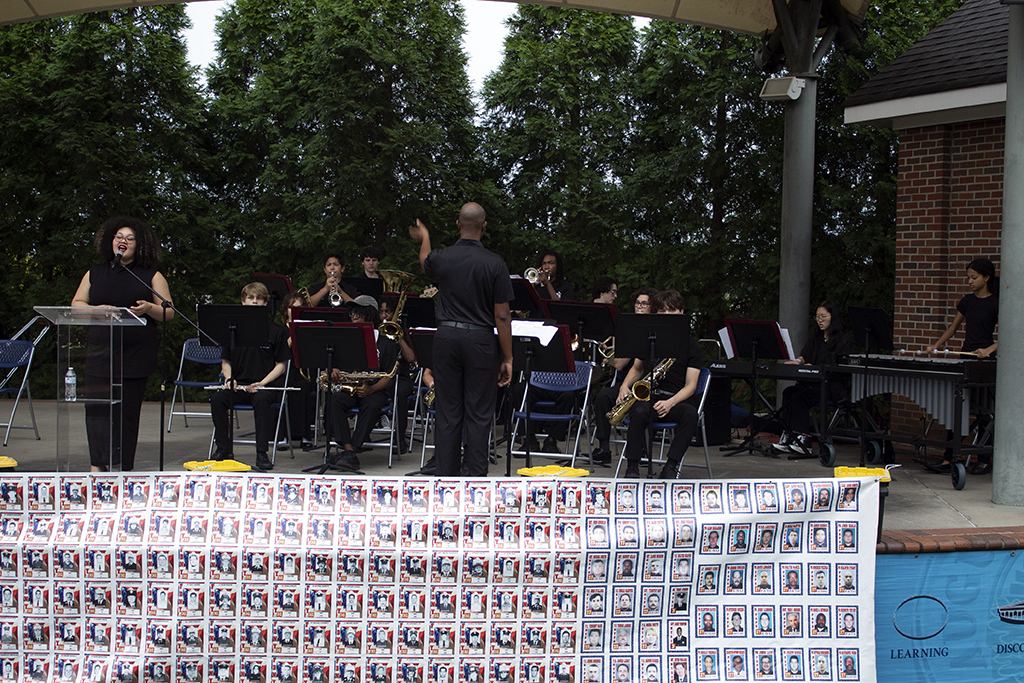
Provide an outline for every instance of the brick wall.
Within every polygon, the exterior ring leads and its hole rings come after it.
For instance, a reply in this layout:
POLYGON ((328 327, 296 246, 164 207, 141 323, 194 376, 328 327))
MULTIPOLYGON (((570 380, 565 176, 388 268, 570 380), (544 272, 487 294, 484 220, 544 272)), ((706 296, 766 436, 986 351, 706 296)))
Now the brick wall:
MULTIPOLYGON (((945 330, 955 314, 955 305, 966 292, 966 266, 974 257, 989 257, 1000 271, 999 253, 1001 228, 1004 125, 1002 118, 965 123, 910 129, 901 132, 897 196, 896 270, 894 319, 894 344, 896 348, 919 349, 931 343, 945 330)), ((894 398, 892 420, 898 430, 920 432, 921 411, 915 405, 894 398)), ((947 348, 958 350, 963 340, 963 327, 947 344, 947 348)))

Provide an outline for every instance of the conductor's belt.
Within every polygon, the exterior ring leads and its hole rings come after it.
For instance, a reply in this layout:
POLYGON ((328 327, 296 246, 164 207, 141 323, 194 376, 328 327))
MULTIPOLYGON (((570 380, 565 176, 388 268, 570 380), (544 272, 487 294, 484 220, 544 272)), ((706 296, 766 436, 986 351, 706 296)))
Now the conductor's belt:
POLYGON ((462 322, 450 321, 438 321, 438 327, 448 327, 473 331, 492 332, 493 330, 493 326, 488 326, 462 322))

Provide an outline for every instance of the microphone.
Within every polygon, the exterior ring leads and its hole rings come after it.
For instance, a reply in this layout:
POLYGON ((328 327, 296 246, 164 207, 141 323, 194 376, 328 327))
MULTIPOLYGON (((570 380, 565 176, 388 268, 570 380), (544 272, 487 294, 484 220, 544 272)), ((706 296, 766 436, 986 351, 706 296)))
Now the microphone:
POLYGON ((111 263, 111 269, 115 268, 116 266, 120 264, 124 254, 124 251, 119 251, 114 254, 115 261, 111 263))

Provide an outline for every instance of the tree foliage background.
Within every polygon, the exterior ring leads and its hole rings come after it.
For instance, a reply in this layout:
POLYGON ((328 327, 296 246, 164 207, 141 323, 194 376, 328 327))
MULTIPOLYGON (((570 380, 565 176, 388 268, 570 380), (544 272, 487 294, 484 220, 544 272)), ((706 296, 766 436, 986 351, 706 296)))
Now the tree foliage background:
MULTIPOLYGON (((434 228, 437 245, 455 240, 454 217, 463 201, 480 201, 490 213, 486 245, 504 255, 512 272, 521 272, 550 247, 561 252, 579 297, 587 300, 592 281, 611 273, 624 294, 643 284, 683 291, 698 334, 706 335, 728 317, 774 317, 777 295, 783 109, 757 98, 763 77, 752 64, 757 38, 655 20, 639 30, 628 16, 521 4, 510 21, 502 65, 488 78, 476 109, 459 40, 466 27, 456 0, 238 0, 218 19, 218 57, 203 81, 188 63, 182 33, 189 23, 182 5, 129 9, 0 27, 0 110, 6 134, 0 138, 0 287, 0 320, 9 335, 32 316, 31 306, 68 304, 82 274, 97 260, 90 241, 99 225, 112 214, 140 215, 158 230, 165 250, 162 266, 179 309, 192 314, 200 298, 230 303, 254 270, 287 274, 300 286, 320 283, 323 252, 340 250, 354 272, 359 248, 372 244, 386 249, 385 267, 419 272, 414 249, 405 228, 418 215, 434 228)), ((896 138, 891 130, 842 125, 842 101, 960 5, 964 0, 879 0, 873 3, 860 40, 850 54, 828 53, 819 80, 812 299, 892 309, 894 269, 896 138)), ((53 367, 40 367, 36 394, 54 391, 53 367)), ((195 332, 178 320, 172 324, 171 350, 195 332)), ((38 363, 52 366, 52 348, 42 348, 38 363)))

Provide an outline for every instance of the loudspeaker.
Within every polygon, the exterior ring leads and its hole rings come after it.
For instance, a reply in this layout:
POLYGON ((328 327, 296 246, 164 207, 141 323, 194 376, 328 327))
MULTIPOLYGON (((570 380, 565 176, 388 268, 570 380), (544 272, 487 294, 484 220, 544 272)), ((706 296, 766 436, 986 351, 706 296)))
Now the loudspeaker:
MULTIPOLYGON (((728 443, 731 439, 731 380, 726 377, 712 377, 708 384, 704 407, 705 428, 709 445, 717 445, 728 443)), ((698 430, 695 441, 700 446, 701 435, 698 430)))

